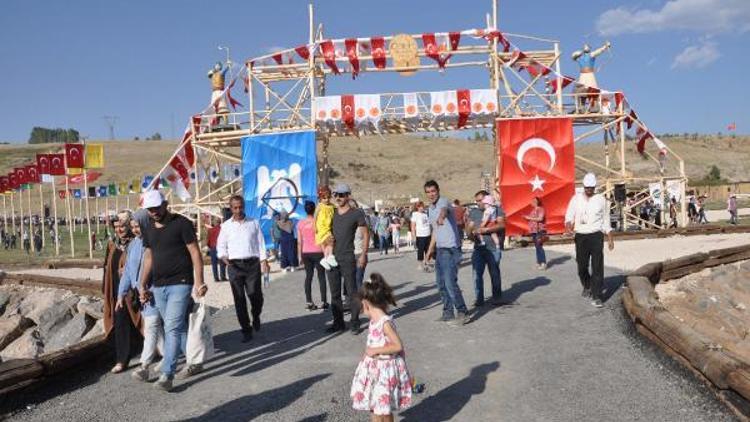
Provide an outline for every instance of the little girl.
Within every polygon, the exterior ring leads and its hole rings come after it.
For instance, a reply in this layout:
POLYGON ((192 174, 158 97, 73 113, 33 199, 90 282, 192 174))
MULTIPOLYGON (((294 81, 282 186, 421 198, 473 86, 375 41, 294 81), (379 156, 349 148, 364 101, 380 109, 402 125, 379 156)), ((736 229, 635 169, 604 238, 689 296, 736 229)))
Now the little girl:
POLYGON ((406 365, 403 347, 391 317, 387 313, 388 305, 396 305, 392 289, 379 273, 372 273, 371 278, 364 283, 358 294, 362 303, 363 312, 370 320, 365 354, 356 369, 350 393, 355 410, 370 411, 372 421, 393 421, 393 412, 404 409, 412 404, 412 384, 406 365))
POLYGON ((315 212, 315 240, 318 245, 322 247, 324 256, 320 263, 327 271, 334 267, 339 266, 333 254, 334 240, 332 234, 332 225, 335 208, 330 202, 331 196, 331 189, 327 186, 321 186, 318 190, 318 196, 319 202, 315 212))
MULTIPOLYGON (((482 219, 481 227, 483 228, 494 227, 497 218, 497 214, 496 201, 492 195, 485 195, 482 201, 485 206, 482 219)), ((500 239, 498 233, 492 233, 491 236, 493 242, 495 243, 496 249, 500 250, 500 239)))

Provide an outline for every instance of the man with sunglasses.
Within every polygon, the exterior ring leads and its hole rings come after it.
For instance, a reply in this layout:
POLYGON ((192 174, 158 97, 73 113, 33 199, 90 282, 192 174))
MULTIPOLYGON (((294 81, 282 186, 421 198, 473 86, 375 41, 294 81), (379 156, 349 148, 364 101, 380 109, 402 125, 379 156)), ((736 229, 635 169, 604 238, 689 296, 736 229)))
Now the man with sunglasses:
POLYGON ((584 193, 575 193, 569 204, 565 217, 565 224, 567 232, 575 232, 575 241, 576 257, 579 278, 583 287, 582 296, 592 299, 592 305, 598 308, 602 308, 603 268, 603 249, 604 235, 607 235, 609 251, 614 250, 614 245, 611 230, 609 203, 603 195, 596 193, 596 176, 592 173, 587 173, 583 179, 584 193), (589 262, 591 266, 591 274, 589 270, 589 262))
POLYGON ((161 366, 161 375, 155 384, 156 388, 167 391, 171 391, 178 355, 184 351, 187 338, 187 320, 186 316, 193 292, 198 297, 203 297, 208 290, 203 280, 203 262, 192 223, 186 217, 168 212, 166 201, 158 190, 151 190, 143 194, 143 206, 147 211, 152 222, 142 233, 144 252, 140 279, 141 283, 139 291, 141 303, 149 302, 152 293, 157 307, 163 320, 165 337, 164 354, 161 366), (152 286, 149 291, 148 279, 152 279, 152 286))
POLYGON ((369 242, 369 233, 365 216, 362 210, 352 208, 349 204, 351 189, 347 184, 339 184, 333 189, 333 194, 337 208, 333 218, 332 229, 334 241, 334 255, 339 267, 332 267, 328 272, 329 287, 331 294, 331 307, 333 319, 333 325, 326 331, 335 332, 346 330, 341 296, 342 290, 342 277, 349 294, 349 305, 351 316, 350 327, 352 334, 358 334, 360 330, 359 314, 361 305, 356 296, 356 277, 357 267, 364 268, 367 263, 367 257, 369 242), (357 230, 362 230, 362 250, 359 259, 355 259, 354 242, 357 230))

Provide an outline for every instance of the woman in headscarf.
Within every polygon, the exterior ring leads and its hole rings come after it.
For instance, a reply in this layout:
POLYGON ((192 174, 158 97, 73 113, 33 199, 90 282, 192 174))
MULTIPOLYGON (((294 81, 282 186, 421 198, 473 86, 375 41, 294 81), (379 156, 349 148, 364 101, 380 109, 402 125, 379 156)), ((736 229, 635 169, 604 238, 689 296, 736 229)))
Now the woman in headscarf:
POLYGON ((294 222, 290 219, 287 210, 282 210, 279 215, 279 220, 275 223, 279 231, 280 237, 279 241, 281 254, 280 265, 283 271, 294 271, 298 265, 298 261, 296 247, 296 241, 294 231, 294 222))
POLYGON ((116 354, 116 363, 110 372, 119 374, 126 368, 131 356, 131 351, 136 348, 131 347, 132 341, 137 338, 141 322, 138 302, 130 290, 124 298, 122 307, 117 307, 118 293, 120 279, 124 272, 127 259, 127 248, 134 237, 131 227, 132 214, 128 211, 121 211, 113 222, 114 236, 107 244, 105 259, 103 283, 104 302, 103 309, 103 316, 105 333, 108 338, 114 338, 116 354))

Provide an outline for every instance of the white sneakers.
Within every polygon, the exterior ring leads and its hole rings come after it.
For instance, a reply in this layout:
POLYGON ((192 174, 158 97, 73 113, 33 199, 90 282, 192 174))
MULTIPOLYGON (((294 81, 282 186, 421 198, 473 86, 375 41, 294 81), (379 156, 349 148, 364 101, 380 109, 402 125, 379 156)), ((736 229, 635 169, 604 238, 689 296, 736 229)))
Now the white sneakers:
POLYGON ((324 257, 320 262, 321 266, 323 266, 325 270, 329 270, 333 267, 337 267, 338 265, 334 255, 329 255, 328 257, 324 257))

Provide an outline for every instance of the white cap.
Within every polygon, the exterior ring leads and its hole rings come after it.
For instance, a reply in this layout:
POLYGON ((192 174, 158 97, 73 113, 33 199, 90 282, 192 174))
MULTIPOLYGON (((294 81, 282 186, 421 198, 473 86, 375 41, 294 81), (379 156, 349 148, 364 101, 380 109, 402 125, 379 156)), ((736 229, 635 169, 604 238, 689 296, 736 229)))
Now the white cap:
POLYGON ((583 186, 589 188, 591 188, 596 187, 597 182, 596 177, 593 173, 588 173, 584 176, 583 181, 583 186))
POLYGON ((160 191, 156 190, 149 190, 144 193, 142 197, 143 199, 143 205, 142 203, 143 208, 150 208, 157 207, 161 206, 164 201, 164 198, 160 191))

